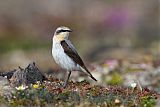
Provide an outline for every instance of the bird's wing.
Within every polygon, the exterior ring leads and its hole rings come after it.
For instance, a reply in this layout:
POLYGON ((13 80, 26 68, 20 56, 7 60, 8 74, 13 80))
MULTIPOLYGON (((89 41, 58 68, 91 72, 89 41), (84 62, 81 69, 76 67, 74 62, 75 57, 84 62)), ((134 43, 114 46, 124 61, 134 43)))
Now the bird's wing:
POLYGON ((61 42, 61 46, 63 47, 64 51, 74 62, 78 64, 82 67, 84 66, 84 64, 82 60, 78 54, 75 48, 71 43, 70 41, 64 40, 62 41, 61 42))
POLYGON ((61 46, 63 47, 64 51, 75 63, 79 64, 82 68, 86 70, 86 71, 93 80, 97 81, 92 75, 86 67, 83 62, 81 58, 78 54, 75 48, 70 41, 64 40, 62 41, 61 42, 61 46))

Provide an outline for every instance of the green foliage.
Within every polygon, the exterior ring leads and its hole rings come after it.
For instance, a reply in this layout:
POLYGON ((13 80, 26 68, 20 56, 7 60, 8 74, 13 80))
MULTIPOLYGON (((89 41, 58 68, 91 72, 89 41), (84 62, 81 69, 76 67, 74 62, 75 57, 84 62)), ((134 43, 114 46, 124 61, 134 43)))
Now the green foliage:
POLYGON ((109 85, 121 85, 123 83, 123 79, 121 75, 116 72, 114 72, 111 76, 111 78, 108 82, 109 85))
POLYGON ((154 99, 152 96, 143 96, 145 97, 141 97, 140 101, 141 99, 141 106, 144 107, 154 107, 154 106, 156 103, 155 97, 154 99))

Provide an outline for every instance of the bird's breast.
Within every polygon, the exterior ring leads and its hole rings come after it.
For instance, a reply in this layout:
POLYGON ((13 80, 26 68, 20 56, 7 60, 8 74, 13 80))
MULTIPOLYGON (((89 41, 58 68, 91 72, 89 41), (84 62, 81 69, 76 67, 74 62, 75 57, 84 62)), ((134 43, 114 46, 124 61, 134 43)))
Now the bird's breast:
POLYGON ((65 53, 63 48, 60 43, 53 43, 52 50, 52 54, 55 61, 58 65, 65 69, 70 70, 77 70, 80 68, 77 68, 77 64, 65 53))

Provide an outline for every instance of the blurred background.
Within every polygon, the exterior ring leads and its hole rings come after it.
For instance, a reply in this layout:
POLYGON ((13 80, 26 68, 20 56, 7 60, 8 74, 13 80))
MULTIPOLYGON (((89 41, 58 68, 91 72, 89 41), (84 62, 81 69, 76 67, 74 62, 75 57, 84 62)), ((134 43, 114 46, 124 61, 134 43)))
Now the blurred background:
POLYGON ((24 0, 1 0, 0 3, 0 70, 2 71, 11 70, 19 66, 26 67, 29 63, 34 61, 39 66, 42 71, 47 71, 50 69, 58 69, 59 67, 55 64, 51 54, 52 42, 52 37, 54 32, 57 27, 62 26, 67 26, 74 31, 70 36, 70 38, 78 50, 79 54, 90 69, 97 69, 99 65, 103 68, 107 68, 107 72, 114 70, 118 68, 118 71, 132 71, 157 68, 160 66, 160 6, 160 2, 157 0, 115 0, 117 1, 109 0, 44 0, 34 0, 30 1, 24 0))

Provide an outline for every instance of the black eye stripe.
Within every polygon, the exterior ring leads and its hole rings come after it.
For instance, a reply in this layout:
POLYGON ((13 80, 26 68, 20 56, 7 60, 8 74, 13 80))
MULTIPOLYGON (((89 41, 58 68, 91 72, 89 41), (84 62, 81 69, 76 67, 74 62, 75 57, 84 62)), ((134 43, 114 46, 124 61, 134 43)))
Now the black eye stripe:
POLYGON ((59 30, 58 29, 57 34, 63 32, 70 32, 70 30, 59 30))

